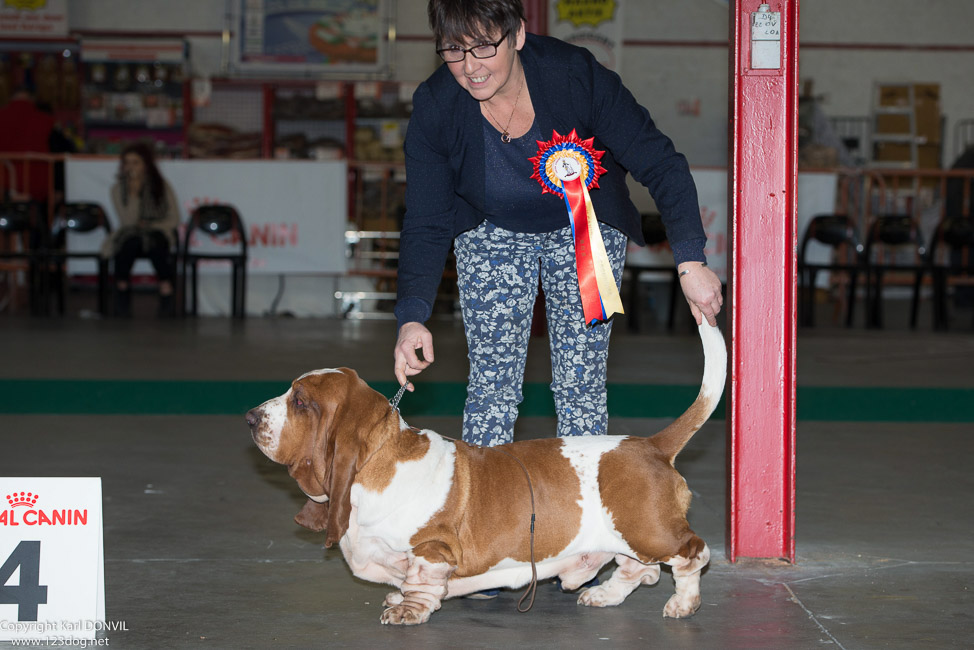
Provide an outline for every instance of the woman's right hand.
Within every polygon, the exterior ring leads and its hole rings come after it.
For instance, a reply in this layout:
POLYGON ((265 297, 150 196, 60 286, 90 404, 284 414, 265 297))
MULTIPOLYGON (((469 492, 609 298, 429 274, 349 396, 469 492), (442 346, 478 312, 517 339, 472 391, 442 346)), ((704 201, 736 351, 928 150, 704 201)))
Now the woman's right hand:
MULTIPOLYGON (((431 364, 434 360, 432 336, 430 332, 421 322, 407 322, 400 329, 394 352, 394 369, 395 375, 400 385, 406 385, 409 377, 419 374, 431 364), (422 350, 422 359, 417 355, 416 350, 422 350)), ((410 382, 407 388, 411 393, 414 389, 410 382)))

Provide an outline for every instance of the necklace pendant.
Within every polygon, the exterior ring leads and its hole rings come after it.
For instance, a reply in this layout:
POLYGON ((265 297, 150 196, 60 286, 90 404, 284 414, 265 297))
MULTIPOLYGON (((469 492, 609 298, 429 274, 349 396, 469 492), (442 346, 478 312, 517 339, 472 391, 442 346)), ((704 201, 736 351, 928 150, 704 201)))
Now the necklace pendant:
POLYGON ((508 132, 507 133, 506 131, 501 134, 500 138, 502 142, 506 144, 511 142, 513 140, 512 139, 508 132))

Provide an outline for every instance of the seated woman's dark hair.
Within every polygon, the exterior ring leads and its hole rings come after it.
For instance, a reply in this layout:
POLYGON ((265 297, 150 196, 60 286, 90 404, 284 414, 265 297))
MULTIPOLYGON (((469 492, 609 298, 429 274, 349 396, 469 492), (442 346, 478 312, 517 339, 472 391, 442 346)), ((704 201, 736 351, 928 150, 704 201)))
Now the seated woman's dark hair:
MULTIPOLYGON (((146 183, 151 197, 154 202, 161 205, 166 198, 164 181, 155 161, 154 149, 147 143, 139 141, 131 143, 124 147, 120 154, 120 161, 118 173, 119 180, 124 183, 127 179, 124 170, 124 157, 129 154, 134 154, 140 157, 145 165, 146 183)), ((123 201, 127 200, 127 190, 123 195, 123 201)))
POLYGON ((429 22, 438 47, 447 44, 461 44, 468 39, 475 41, 488 41, 500 36, 517 34, 525 17, 521 0, 430 0, 428 7, 429 22), (500 34, 494 34, 495 30, 499 30, 500 34))

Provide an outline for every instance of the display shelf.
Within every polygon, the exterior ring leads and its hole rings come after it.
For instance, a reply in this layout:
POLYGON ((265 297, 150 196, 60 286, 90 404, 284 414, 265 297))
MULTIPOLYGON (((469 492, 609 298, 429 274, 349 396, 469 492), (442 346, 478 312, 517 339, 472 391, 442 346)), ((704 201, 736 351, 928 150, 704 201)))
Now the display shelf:
MULTIPOLYGON (((98 57, 86 62, 83 68, 82 111, 87 153, 116 154, 132 140, 149 140, 154 142, 157 152, 165 156, 178 157, 184 155, 186 118, 185 109, 188 89, 184 71, 185 59, 164 61, 126 60, 108 60, 111 55, 83 46, 82 56, 98 57)), ((124 45, 122 51, 126 52, 130 45, 124 45)))

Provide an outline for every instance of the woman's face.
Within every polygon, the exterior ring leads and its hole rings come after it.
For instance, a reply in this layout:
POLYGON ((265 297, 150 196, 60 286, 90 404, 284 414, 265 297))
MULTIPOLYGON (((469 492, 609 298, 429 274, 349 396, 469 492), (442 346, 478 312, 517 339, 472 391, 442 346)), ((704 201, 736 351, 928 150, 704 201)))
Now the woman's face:
MULTIPOLYGON (((513 76, 518 51, 523 47, 525 38, 523 23, 517 33, 507 35, 497 47, 497 54, 491 58, 479 59, 468 52, 462 61, 446 64, 459 84, 479 101, 489 100, 499 93, 512 95, 517 92, 520 82, 513 76)), ((465 49, 485 43, 477 39, 468 39, 463 43, 443 43, 441 47, 457 46, 465 49)), ((491 43, 501 39, 503 34, 496 30, 491 32, 486 42, 491 43)))
POLYGON ((144 161, 138 154, 130 152, 124 155, 123 160, 123 169, 125 174, 129 181, 138 181, 144 179, 146 169, 144 161))

